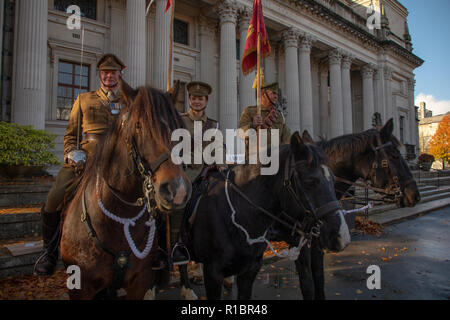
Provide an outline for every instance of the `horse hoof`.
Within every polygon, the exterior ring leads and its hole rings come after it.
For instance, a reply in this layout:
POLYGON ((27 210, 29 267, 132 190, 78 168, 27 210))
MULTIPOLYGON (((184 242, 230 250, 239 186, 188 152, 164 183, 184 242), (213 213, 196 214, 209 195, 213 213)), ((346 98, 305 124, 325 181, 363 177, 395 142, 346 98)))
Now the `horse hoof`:
POLYGON ((146 293, 143 299, 144 300, 156 300, 156 288, 152 288, 154 289, 149 289, 146 293))
POLYGON ((231 290, 234 282, 234 277, 232 276, 227 278, 226 277, 223 281, 223 283, 224 287, 228 290, 231 290))
POLYGON ((181 299, 184 300, 198 300, 198 297, 192 289, 185 288, 184 285, 181 289, 181 299))

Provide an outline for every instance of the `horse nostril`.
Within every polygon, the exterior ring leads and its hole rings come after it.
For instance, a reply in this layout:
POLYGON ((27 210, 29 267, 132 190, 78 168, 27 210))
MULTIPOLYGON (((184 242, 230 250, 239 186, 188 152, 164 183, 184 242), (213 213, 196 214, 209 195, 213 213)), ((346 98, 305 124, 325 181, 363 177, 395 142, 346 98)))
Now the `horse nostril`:
POLYGON ((166 201, 171 202, 174 196, 173 194, 173 190, 170 182, 165 182, 160 185, 159 191, 161 195, 166 201))

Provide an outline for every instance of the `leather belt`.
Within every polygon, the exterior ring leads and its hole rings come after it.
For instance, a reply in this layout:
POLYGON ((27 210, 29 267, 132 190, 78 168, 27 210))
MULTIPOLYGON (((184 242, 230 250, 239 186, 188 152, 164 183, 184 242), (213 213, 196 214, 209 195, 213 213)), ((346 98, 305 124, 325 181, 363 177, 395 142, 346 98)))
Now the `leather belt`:
POLYGON ((91 141, 95 141, 98 142, 103 135, 99 134, 87 133, 85 136, 85 140, 91 141))

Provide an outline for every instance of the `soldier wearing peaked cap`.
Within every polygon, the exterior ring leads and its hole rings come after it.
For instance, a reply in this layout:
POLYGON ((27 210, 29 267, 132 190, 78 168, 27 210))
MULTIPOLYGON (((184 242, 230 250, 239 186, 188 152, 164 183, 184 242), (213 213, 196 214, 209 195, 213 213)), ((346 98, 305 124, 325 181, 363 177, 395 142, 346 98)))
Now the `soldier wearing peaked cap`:
MULTIPOLYGON (((250 129, 258 130, 256 129, 259 127, 270 130, 275 129, 279 129, 280 138, 279 145, 285 144, 289 144, 291 134, 289 129, 285 122, 284 115, 276 107, 278 100, 278 92, 279 88, 278 83, 264 83, 264 79, 262 76, 261 95, 261 115, 257 115, 257 106, 250 106, 245 109, 242 114, 239 122, 238 127, 245 132, 250 129)), ((267 148, 270 148, 271 144, 271 135, 268 131, 267 138, 267 148)), ((246 138, 247 152, 248 157, 248 136, 239 138, 246 138)))
POLYGON ((80 174, 88 155, 92 154, 99 138, 104 135, 115 119, 120 111, 122 99, 119 87, 119 80, 121 72, 125 67, 124 63, 113 54, 106 54, 99 59, 97 66, 101 85, 98 90, 80 94, 73 105, 68 125, 64 137, 64 164, 57 176, 54 184, 49 192, 46 202, 41 210, 42 230, 44 245, 44 252, 37 261, 34 268, 34 273, 38 275, 49 275, 53 274, 58 258, 60 217, 65 195, 69 192, 77 174, 80 174), (79 147, 77 141, 81 141, 79 147), (83 133, 85 137, 82 141, 83 133))
MULTIPOLYGON (((195 81, 187 84, 187 88, 189 96, 189 111, 181 114, 183 120, 186 128, 189 131, 192 138, 194 137, 194 126, 196 122, 201 122, 202 128, 202 136, 208 129, 219 129, 219 125, 217 121, 208 117, 205 112, 209 101, 209 97, 212 93, 212 89, 210 85, 203 82, 195 81)), ((176 265, 184 264, 189 262, 189 254, 183 240, 186 240, 186 216, 183 220, 184 211, 180 211, 171 213, 171 221, 173 221, 172 225, 181 225, 181 230, 177 230, 173 229, 171 239, 178 239, 173 251, 173 264, 176 265)), ((191 164, 187 165, 186 173, 191 182, 195 182, 206 165, 204 164, 194 164, 194 155, 192 151, 191 160, 191 164)), ((202 151, 212 142, 202 142, 202 151)), ((225 153, 223 149, 217 152, 225 153)), ((194 146, 190 149, 194 152, 194 146)))

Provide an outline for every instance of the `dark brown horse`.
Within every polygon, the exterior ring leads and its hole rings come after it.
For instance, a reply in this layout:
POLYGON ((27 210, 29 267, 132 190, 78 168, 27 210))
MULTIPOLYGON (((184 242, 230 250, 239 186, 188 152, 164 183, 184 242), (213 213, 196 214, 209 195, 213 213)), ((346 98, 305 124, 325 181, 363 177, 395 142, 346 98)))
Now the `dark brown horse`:
MULTIPOLYGON (((338 199, 342 197, 356 180, 361 179, 370 183, 376 190, 389 199, 398 198, 397 205, 413 207, 420 201, 419 191, 406 162, 399 152, 400 143, 393 135, 393 121, 391 118, 381 130, 371 129, 361 133, 347 135, 335 138, 329 141, 323 141, 318 143, 328 156, 330 160, 330 168, 338 181, 335 185, 336 194, 338 199)), ((325 299, 323 255, 323 246, 318 239, 313 239, 311 247, 304 247, 295 263, 299 274, 300 285, 304 300, 310 300, 314 299, 321 300, 325 299)), ((294 246, 295 241, 291 241, 294 246)))
POLYGON ((121 89, 125 102, 116 122, 108 131, 104 138, 97 142, 96 152, 88 161, 84 175, 73 199, 63 213, 64 220, 61 242, 61 255, 65 266, 74 265, 79 266, 81 273, 81 289, 70 290, 69 295, 71 299, 117 298, 122 297, 126 299, 142 299, 149 288, 152 275, 151 271, 152 257, 157 244, 155 233, 155 215, 157 209, 164 211, 183 208, 191 195, 191 186, 182 168, 172 163, 170 155, 172 131, 183 126, 182 121, 174 108, 169 95, 148 87, 142 87, 135 91, 121 80, 121 89))

